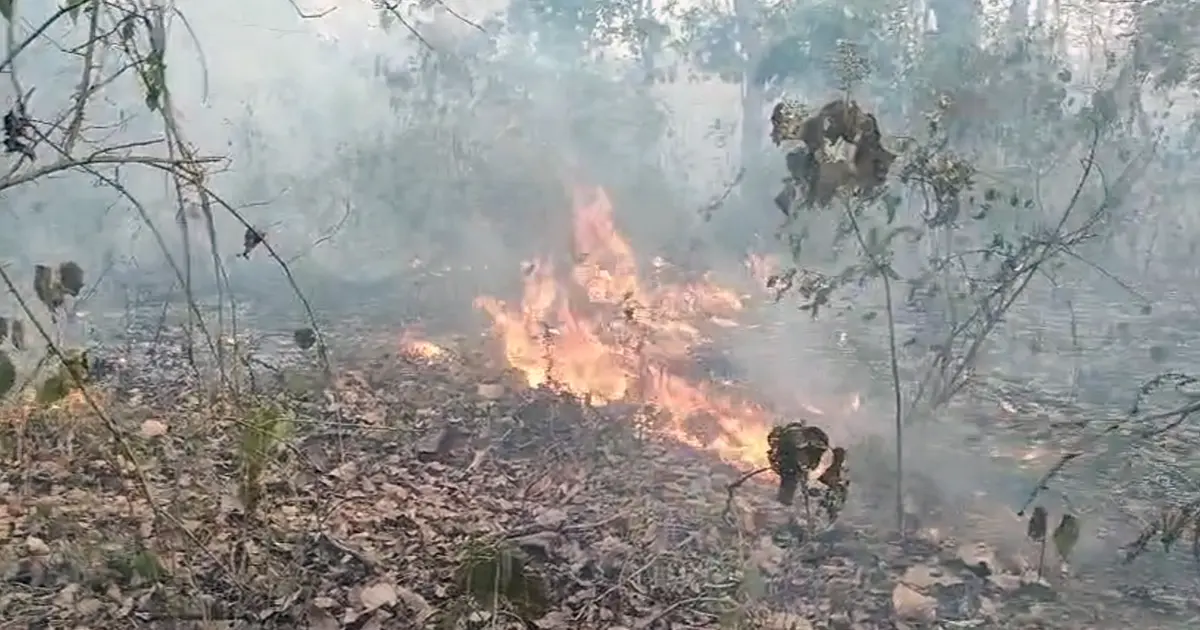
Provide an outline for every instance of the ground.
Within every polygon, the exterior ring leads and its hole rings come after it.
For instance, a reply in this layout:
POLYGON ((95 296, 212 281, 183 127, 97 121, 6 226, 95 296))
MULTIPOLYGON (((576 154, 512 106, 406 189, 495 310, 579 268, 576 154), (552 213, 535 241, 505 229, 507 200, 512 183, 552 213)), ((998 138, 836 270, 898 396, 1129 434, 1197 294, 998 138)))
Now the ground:
MULTIPOLYGON (((744 484, 729 502, 728 486, 741 472, 714 456, 659 437, 643 409, 610 405, 597 409, 561 392, 525 387, 497 363, 486 343, 439 339, 442 355, 410 351, 344 357, 329 382, 318 365, 259 376, 253 410, 213 401, 195 386, 171 340, 156 340, 154 364, 174 378, 126 373, 136 359, 127 357, 95 387, 106 422, 76 396, 55 408, 9 413, 0 435, 0 579, 0 628, 533 628, 554 629, 756 628, 768 630, 985 627, 1006 628, 1099 628, 1152 623, 1142 613, 1109 609, 1095 594, 1075 594, 1068 579, 1049 569, 1043 581, 1031 574, 1035 549, 1006 550, 918 526, 902 540, 889 531, 869 480, 854 480, 850 507, 835 524, 806 526, 800 509, 777 505, 771 478, 744 484)), ((394 334, 382 333, 369 347, 396 347, 394 334)))

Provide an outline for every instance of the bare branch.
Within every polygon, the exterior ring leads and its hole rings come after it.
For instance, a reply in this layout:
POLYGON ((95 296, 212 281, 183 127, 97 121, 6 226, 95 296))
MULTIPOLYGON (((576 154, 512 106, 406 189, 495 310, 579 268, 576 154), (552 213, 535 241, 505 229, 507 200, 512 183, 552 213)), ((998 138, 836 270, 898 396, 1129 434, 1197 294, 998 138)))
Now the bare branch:
POLYGON ((291 5, 294 9, 297 15, 303 19, 318 19, 327 16, 338 8, 336 5, 330 7, 315 13, 309 13, 304 11, 295 0, 288 0, 291 5))

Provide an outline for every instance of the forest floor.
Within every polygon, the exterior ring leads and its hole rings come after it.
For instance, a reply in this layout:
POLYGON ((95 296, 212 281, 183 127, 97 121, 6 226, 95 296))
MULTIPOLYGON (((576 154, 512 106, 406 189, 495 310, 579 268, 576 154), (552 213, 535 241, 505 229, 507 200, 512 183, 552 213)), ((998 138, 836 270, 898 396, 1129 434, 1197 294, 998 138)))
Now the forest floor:
POLYGON ((342 360, 329 382, 318 367, 263 373, 252 408, 216 401, 196 387, 177 344, 161 342, 114 359, 114 372, 94 389, 103 418, 77 395, 52 408, 8 410, 0 436, 0 628, 467 628, 616 629, 749 628, 767 630, 919 628, 1157 628, 1178 615, 1118 604, 1110 595, 1079 587, 1047 561, 1046 578, 1036 577, 1037 547, 998 544, 926 518, 901 540, 887 531, 887 497, 868 479, 854 479, 850 506, 832 527, 805 526, 801 509, 779 506, 766 476, 741 487, 730 503, 728 486, 741 472, 716 457, 667 439, 635 407, 593 407, 561 392, 519 386, 480 343, 439 339, 441 354, 383 353, 342 360))

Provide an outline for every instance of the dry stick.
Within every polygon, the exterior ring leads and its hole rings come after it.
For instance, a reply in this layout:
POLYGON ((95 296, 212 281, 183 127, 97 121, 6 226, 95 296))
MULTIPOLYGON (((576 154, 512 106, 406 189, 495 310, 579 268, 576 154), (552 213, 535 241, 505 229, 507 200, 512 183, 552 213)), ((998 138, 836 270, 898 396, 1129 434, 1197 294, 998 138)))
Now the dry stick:
POLYGON ((18 45, 11 47, 6 58, 0 64, 0 72, 2 72, 10 67, 17 56, 35 40, 41 36, 46 30, 61 18, 73 12, 90 0, 77 0, 63 6, 38 27, 24 40, 18 45))
POLYGON ((337 4, 315 13, 308 13, 301 9, 295 0, 288 0, 298 16, 303 19, 318 19, 331 13, 337 9, 337 4))
MULTIPOLYGON (((592 600, 593 604, 602 601, 608 596, 621 588, 632 579, 640 575, 646 571, 658 561, 666 552, 660 551, 651 556, 645 563, 628 575, 623 577, 618 583, 610 587, 592 600)), ((693 532, 676 544, 674 549, 680 549, 699 537, 699 532, 693 532)))
POLYGON ((404 17, 397 9, 397 5, 393 3, 384 2, 381 7, 392 15, 422 44, 430 50, 436 50, 404 17))
POLYGON ((757 475, 770 471, 771 467, 763 467, 742 474, 739 478, 727 486, 727 497, 724 509, 721 514, 723 518, 732 512, 732 505, 735 491, 741 486, 757 475))
MULTIPOLYGON (((83 162, 76 167, 95 177, 107 185, 130 202, 150 231, 156 242, 176 276, 176 282, 184 283, 184 276, 159 230, 150 217, 148 212, 142 203, 117 180, 104 174, 92 167, 90 163, 83 162)), ((191 313, 198 319, 200 331, 214 357, 217 351, 213 341, 193 296, 185 291, 185 296, 191 313)), ((68 159, 62 148, 57 146, 43 134, 41 138, 44 143, 63 155, 64 159, 68 159)), ((164 321, 165 317, 165 304, 164 306, 164 321)))
MULTIPOLYGON (((1044 250, 1027 265, 1021 267, 1024 273, 1013 274, 1009 281, 1004 282, 993 288, 982 302, 987 305, 994 298, 1000 298, 1002 304, 992 312, 983 306, 976 308, 967 318, 948 333, 944 347, 951 348, 955 340, 977 322, 981 322, 981 329, 974 337, 962 360, 957 363, 952 373, 942 381, 944 385, 935 390, 931 406, 936 407, 948 401, 966 382, 963 377, 992 330, 1000 322, 1001 317, 1022 294, 1032 279, 1034 272, 1062 247, 1061 237, 1046 242, 1044 250)), ((1084 171, 1077 183, 1073 193, 1053 233, 1057 237, 1080 199, 1083 188, 1095 166, 1095 155, 1100 137, 1100 129, 1096 128, 1088 154, 1084 161, 1084 171)), ((911 398, 905 416, 911 418, 938 374, 939 362, 934 362, 927 367, 919 380, 915 394, 911 398)), ((1095 215, 1106 206, 1105 201, 1095 215)), ((1125 170, 1130 172, 1131 166, 1125 170)))
POLYGON ((1045 552, 1047 545, 1047 535, 1042 535, 1040 543, 1039 556, 1036 575, 1038 580, 1040 581, 1043 573, 1045 552))
POLYGON ((98 41, 97 35, 99 24, 100 8, 101 0, 91 0, 91 14, 88 38, 82 64, 82 74, 76 92, 72 118, 65 133, 64 152, 69 155, 72 151, 79 137, 84 119, 91 90, 94 56, 98 41))
POLYGON ((677 601, 655 614, 647 618, 638 621, 634 626, 639 630, 644 630, 650 628, 655 623, 676 610, 686 605, 702 603, 729 603, 728 598, 722 598, 699 596, 677 601))
POLYGON ((893 394, 894 414, 896 485, 896 517, 898 534, 901 538, 905 537, 903 495, 904 490, 903 479, 903 425, 904 415, 902 391, 900 381, 891 285, 886 265, 878 259, 877 253, 868 247, 854 213, 854 208, 847 204, 846 213, 858 242, 876 272, 882 279, 884 287, 885 311, 888 330, 889 356, 893 394))
MULTIPOLYGON (((278 265, 305 312, 309 324, 317 338, 316 349, 327 379, 332 379, 332 365, 328 356, 328 351, 324 335, 318 323, 310 301, 300 288, 290 267, 272 246, 268 240, 264 239, 260 245, 278 265)), ((232 216, 246 229, 254 229, 241 213, 217 194, 203 182, 193 181, 193 185, 200 189, 222 208, 232 216)), ((162 170, 166 170, 165 165, 149 163, 148 166, 162 170)))
MULTIPOLYGON (((67 373, 91 410, 100 420, 124 456, 133 467, 135 480, 148 505, 154 512, 156 516, 168 521, 216 564, 239 590, 246 590, 232 571, 193 533, 182 525, 175 517, 164 510, 157 504, 152 490, 134 450, 112 418, 98 406, 77 370, 67 368, 67 373)), ((34 314, 2 264, 0 264, 0 278, 46 344, 49 351, 64 365, 70 364, 66 355, 54 341, 40 321, 34 314)))
MULTIPOLYGON (((162 102, 159 110, 163 118, 169 154, 173 159, 177 150, 185 159, 178 170, 168 171, 175 186, 177 202, 177 219, 180 225, 184 249, 185 269, 182 273, 175 269, 184 287, 185 298, 189 303, 186 339, 186 349, 190 365, 199 378, 199 369, 195 362, 192 335, 193 326, 199 325, 218 364, 218 374, 221 384, 236 395, 237 390, 236 382, 228 377, 222 339, 224 332, 224 303, 225 291, 230 285, 227 273, 219 258, 211 212, 203 193, 201 199, 207 221, 218 296, 217 340, 215 346, 197 304, 192 289, 192 265, 191 242, 180 172, 185 164, 190 167, 187 171, 190 179, 202 180, 204 174, 196 167, 202 163, 182 139, 175 121, 169 90, 163 85, 162 92, 162 102)), ((136 14, 132 16, 143 22, 151 36, 151 44, 161 56, 163 44, 153 34, 162 30, 161 14, 154 22, 144 15, 136 14)), ((148 61, 129 41, 123 40, 121 44, 127 56, 134 60, 133 65, 139 70, 148 61)), ((236 338, 237 332, 236 313, 231 313, 233 336, 236 351, 236 338)), ((181 14, 176 10, 190 32, 191 28, 181 14)), ((236 303, 231 299, 231 309, 236 309, 236 303)), ((205 79, 207 92, 207 71, 205 66, 205 79)))
POLYGON ((444 2, 444 0, 433 0, 434 3, 442 7, 452 16, 482 33, 489 34, 482 26, 463 16, 444 2))
MULTIPOLYGON (((175 160, 153 156, 139 155, 121 156, 94 155, 84 158, 77 159, 69 158, 41 167, 25 171, 0 180, 0 192, 62 171, 103 164, 118 165, 140 164, 166 170, 170 170, 189 163, 185 160, 175 160)), ((195 159, 194 163, 211 163, 218 162, 222 158, 210 157, 200 157, 195 159)))
MULTIPOLYGON (((229 285, 228 276, 219 257, 216 229, 211 206, 206 195, 200 191, 200 204, 205 221, 217 291, 218 331, 217 356, 218 368, 225 383, 234 383, 226 377, 226 363, 224 353, 224 346, 221 342, 224 332, 224 313, 226 289, 229 285)), ((163 104, 160 111, 168 136, 168 146, 174 145, 171 151, 177 150, 187 159, 195 159, 195 154, 182 135, 174 115, 173 101, 170 90, 164 87, 163 92, 163 104)), ((186 217, 180 176, 175 176, 180 212, 186 217)), ((203 181, 204 173, 197 168, 190 173, 196 181, 203 181)), ((232 336, 236 344, 236 327, 232 336)), ((236 385, 232 391, 236 397, 236 385)), ((185 244, 189 240, 185 234, 185 244)))
POLYGON ((348 199, 344 203, 345 211, 340 220, 307 248, 299 253, 292 256, 286 261, 290 264, 310 253, 323 243, 329 241, 339 233, 345 224, 351 213, 352 207, 348 199))

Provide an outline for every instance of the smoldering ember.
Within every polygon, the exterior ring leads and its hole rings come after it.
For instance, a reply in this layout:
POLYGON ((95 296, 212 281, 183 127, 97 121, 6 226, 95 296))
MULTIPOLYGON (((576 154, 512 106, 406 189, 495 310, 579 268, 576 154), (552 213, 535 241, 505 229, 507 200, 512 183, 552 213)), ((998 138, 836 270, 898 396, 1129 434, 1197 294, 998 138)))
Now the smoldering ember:
POLYGON ((1197 397, 1192 179, 1200 6, 1180 0, 1078 7, 1046 2, 738 2, 728 5, 617 2, 366 3, 167 6, 111 0, 0 4, 7 28, 3 261, 0 313, 0 628, 192 628, 666 630, 733 628, 779 630, 1188 628, 1200 617, 1200 495, 1195 473, 1197 397))

